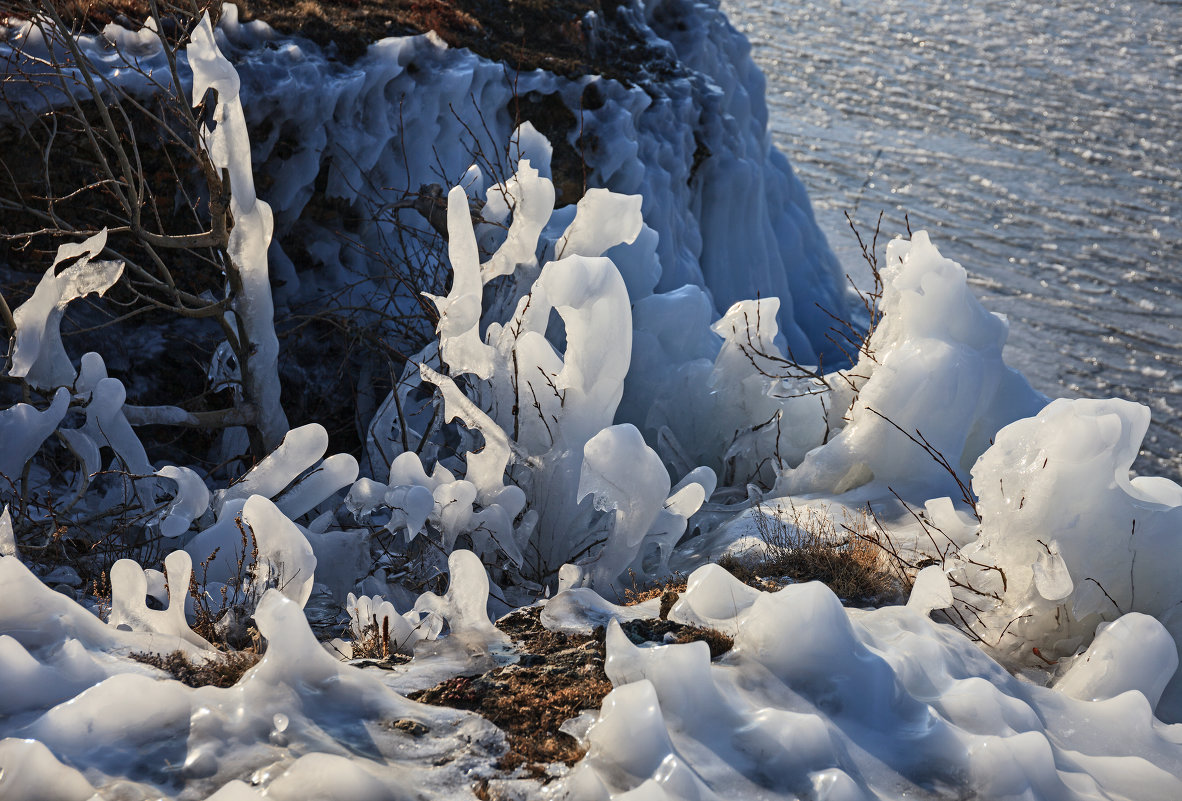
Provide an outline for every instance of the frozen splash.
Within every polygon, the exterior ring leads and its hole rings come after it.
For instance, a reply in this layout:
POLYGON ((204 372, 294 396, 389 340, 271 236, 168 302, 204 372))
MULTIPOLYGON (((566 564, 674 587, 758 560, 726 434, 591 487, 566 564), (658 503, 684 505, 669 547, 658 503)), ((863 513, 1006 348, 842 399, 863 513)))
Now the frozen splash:
POLYGON ((1182 250, 1182 164, 1166 143, 1182 140, 1182 94, 1176 91, 1178 46, 1174 33, 1182 24, 1182 7, 1174 3, 1143 4, 1134 0, 964 4, 955 0, 852 0, 804 5, 776 0, 763 3, 722 3, 733 24, 752 39, 752 56, 768 76, 769 132, 807 185, 820 225, 849 270, 863 262, 842 212, 851 212, 865 237, 882 209, 884 236, 925 227, 948 255, 970 267, 974 288, 990 308, 1008 316, 1012 331, 1007 357, 1038 389, 1053 396, 1122 397, 1154 407, 1137 472, 1181 480, 1182 433, 1175 422, 1182 413, 1182 340, 1178 337, 1182 250))
POLYGON ((968 472, 1001 426, 1037 412, 1046 401, 1015 371, 1005 364, 1002 353, 1008 331, 1005 320, 987 311, 970 291, 965 268, 942 255, 922 230, 909 240, 895 239, 887 245, 880 319, 858 363, 847 373, 857 395, 849 400, 843 427, 829 441, 807 454, 800 465, 782 472, 775 495, 814 493, 841 494, 868 484, 884 496, 888 486, 908 497, 957 492, 949 467, 967 484, 968 472), (947 460, 947 468, 925 451, 924 444, 947 460))
POLYGON ((6 800, 37 801, 48 798, 83 799, 118 791, 120 798, 297 798, 308 798, 309 787, 354 798, 388 799, 410 785, 427 798, 449 798, 468 791, 468 771, 488 764, 503 747, 503 737, 490 723, 470 714, 421 705, 407 700, 381 682, 381 674, 346 666, 316 641, 298 604, 275 589, 267 590, 253 616, 268 646, 262 660, 230 688, 188 687, 126 656, 132 652, 166 654, 179 648, 196 660, 219 657, 161 622, 148 632, 139 620, 134 631, 102 623, 90 612, 45 587, 12 557, 0 557, 0 583, 5 597, 0 614, 0 666, 7 677, 0 692, 0 792, 6 800), (412 720, 418 727, 413 735, 392 724, 412 720))
POLYGON ((1121 648, 1132 637, 1143 638, 1153 655, 1168 637, 1155 620, 1131 614, 1107 629, 1054 690, 1036 686, 1010 675, 967 639, 912 606, 849 611, 821 584, 790 585, 774 594, 731 586, 704 567, 689 578, 689 588, 669 619, 712 620, 736 633, 734 650, 712 663, 705 643, 640 647, 631 643, 615 622, 609 623, 606 670, 615 687, 585 738, 589 756, 563 781, 559 797, 571 799, 635 799, 808 798, 854 800, 977 796, 992 799, 1174 799, 1182 792, 1182 727, 1158 724, 1150 711, 1178 658, 1149 663, 1140 648, 1121 648))

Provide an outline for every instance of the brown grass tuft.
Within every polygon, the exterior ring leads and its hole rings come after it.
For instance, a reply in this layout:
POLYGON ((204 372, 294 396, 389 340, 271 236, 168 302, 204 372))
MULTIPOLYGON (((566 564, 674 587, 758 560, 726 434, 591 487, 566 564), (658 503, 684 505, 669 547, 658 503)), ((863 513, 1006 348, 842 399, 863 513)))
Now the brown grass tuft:
POLYGON ((243 651, 232 651, 203 662, 193 661, 184 651, 176 650, 166 655, 138 652, 129 654, 132 659, 170 673, 174 678, 191 687, 213 686, 223 688, 231 687, 239 681, 245 672, 255 665, 260 659, 259 654, 243 651))
POLYGON ((840 524, 827 513, 812 507, 802 508, 792 507, 787 517, 760 512, 755 519, 757 529, 766 546, 765 552, 757 556, 745 557, 729 555, 718 562, 745 583, 765 589, 769 581, 782 586, 784 579, 799 582, 816 580, 825 583, 845 603, 877 605, 899 601, 905 589, 904 582, 883 558, 883 551, 870 533, 870 524, 865 515, 851 517, 848 511, 840 524))
POLYGON ((635 575, 630 572, 632 587, 624 589, 624 594, 623 604, 627 606, 635 605, 656 598, 663 598, 684 592, 687 586, 687 578, 683 574, 677 573, 661 578, 638 583, 635 575))
POLYGON ((627 621, 621 624, 622 631, 635 644, 650 642, 669 644, 683 644, 699 641, 705 642, 710 650, 711 660, 718 657, 733 649, 733 638, 722 632, 712 629, 678 623, 662 619, 641 619, 627 621))
POLYGON ((584 755, 575 739, 558 730, 560 726, 586 709, 597 709, 612 686, 603 670, 604 656, 603 636, 570 635, 546 630, 539 622, 540 608, 532 607, 513 612, 497 624, 517 642, 521 655, 519 663, 493 670, 483 675, 453 678, 427 690, 412 693, 409 697, 420 702, 475 711, 506 732, 509 749, 496 765, 499 770, 511 772, 521 769, 524 774, 545 782, 551 779, 545 768, 558 761, 570 766, 584 755))
MULTIPOLYGON (((604 671, 605 631, 601 626, 591 635, 568 634, 546 630, 540 623, 540 607, 515 610, 496 624, 514 639, 521 657, 516 664, 497 668, 479 676, 463 676, 450 679, 432 688, 409 694, 411 699, 425 703, 477 712, 507 733, 508 749, 495 766, 506 773, 549 782, 554 774, 547 768, 557 762, 572 765, 585 754, 575 739, 560 730, 561 724, 587 710, 598 709, 612 686, 604 671)), ((701 640, 708 644, 712 659, 730 650, 734 640, 721 632, 656 619, 627 621, 620 627, 633 643, 685 643, 701 640)), ((485 780, 472 788, 478 797, 493 797, 494 789, 485 780)))

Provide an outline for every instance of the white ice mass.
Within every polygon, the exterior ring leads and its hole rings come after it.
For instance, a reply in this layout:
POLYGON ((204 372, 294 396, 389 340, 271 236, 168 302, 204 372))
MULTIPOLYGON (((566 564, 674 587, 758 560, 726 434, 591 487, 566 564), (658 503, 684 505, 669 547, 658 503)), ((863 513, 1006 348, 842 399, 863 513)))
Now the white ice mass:
MULTIPOLYGON (((0 411, 0 473, 16 486, 64 499, 62 514, 101 515, 117 507, 141 510, 155 561, 132 540, 110 571, 109 607, 21 552, 18 492, 0 517, 0 796, 2 800, 470 798, 479 779, 497 779, 506 799, 1118 799, 1182 799, 1182 681, 1175 676, 1182 633, 1182 487, 1163 478, 1129 476, 1150 412, 1123 400, 1046 400, 1002 360, 1008 325, 974 299, 961 266, 945 258, 922 231, 885 247, 878 323, 847 364, 825 336, 831 317, 855 309, 791 168, 768 144, 761 81, 743 41, 713 6, 638 2, 628 7, 692 69, 657 92, 593 76, 570 80, 536 70, 508 82, 501 66, 427 36, 382 39, 352 66, 226 10, 217 29, 203 20, 183 56, 190 98, 220 88, 204 148, 234 179, 233 248, 248 280, 231 309, 234 328, 258 345, 262 432, 270 453, 231 484, 150 457, 132 423, 141 419, 97 352, 72 361, 57 330, 66 305, 114 286, 124 265, 99 259, 106 236, 64 245, 30 298, 18 307, 6 375, 40 391, 0 411), (360 240, 381 246, 383 186, 426 183, 433 164, 463 176, 446 201, 448 292, 428 298, 439 314, 435 340, 414 357, 366 425, 365 458, 329 453, 329 434, 316 423, 289 430, 275 373, 274 311, 298 294, 348 286, 356 303, 410 303, 357 254, 300 217, 323 170, 328 194, 369 212, 360 240), (587 756, 545 785, 493 771, 506 736, 480 715, 408 701, 405 693, 517 659, 492 617, 535 603, 547 629, 583 633, 604 625, 609 696, 570 725, 587 756), (788 522, 799 509, 836 519, 866 513, 916 574, 906 605, 850 609, 821 582, 790 583, 774 592, 747 586, 711 560, 757 547, 759 518, 788 522), (592 83, 604 101, 583 120, 599 144, 586 158, 597 184, 574 205, 556 196, 548 141, 501 113, 513 92, 557 93, 570 105, 592 83), (197 663, 223 658, 194 626, 196 572, 202 598, 234 604, 267 643, 262 659, 231 687, 189 687, 129 655, 182 652, 197 663), (657 601, 622 606, 629 577, 660 578, 676 568, 688 578, 667 619, 733 635, 734 649, 712 660, 706 643, 635 645, 622 624, 657 614, 657 601), (462 135, 478 109, 490 109, 486 135, 515 143, 503 178, 474 163, 462 135), (435 549, 436 591, 412 592, 377 534, 400 548, 435 549), (387 671, 352 660, 354 646, 375 630, 389 632, 389 651, 415 657, 387 671), (302 265, 272 242, 273 229, 305 225, 311 245, 302 265), (328 604, 347 639, 319 643, 305 616, 328 604), (78 464, 52 472, 37 458, 52 437, 78 464), (711 155, 698 169, 692 156, 699 113, 711 155), (267 118, 271 135, 249 143, 246 125, 267 118), (268 175, 266 202, 255 196, 254 174, 268 175)), ((158 38, 114 27, 80 42, 109 79, 129 85, 162 59, 158 38)), ((5 63, 36 72, 52 49, 36 26, 12 19, 0 26, 5 63)), ((55 102, 53 95, 19 96, 10 109, 55 102)))

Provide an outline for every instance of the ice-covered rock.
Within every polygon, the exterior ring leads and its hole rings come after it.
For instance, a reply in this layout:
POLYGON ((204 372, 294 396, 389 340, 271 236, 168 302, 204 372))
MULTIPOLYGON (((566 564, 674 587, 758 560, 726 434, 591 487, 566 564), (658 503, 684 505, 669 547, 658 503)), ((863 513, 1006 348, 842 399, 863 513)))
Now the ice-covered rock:
POLYGON ((98 795, 95 789, 78 770, 61 763, 43 743, 28 739, 6 738, 0 741, 0 765, 3 769, 0 779, 0 788, 5 798, 14 801, 88 801, 98 795))
MULTIPOLYGON (((400 678, 346 667, 317 643, 303 614, 319 564, 338 600, 367 565, 368 532, 334 530, 336 493, 362 524, 415 539, 425 533, 448 554, 448 591, 422 594, 407 614, 374 593, 393 590, 379 568, 349 600, 354 637, 372 625, 389 633, 393 650, 414 650, 423 675, 484 669, 507 639, 489 620, 490 568, 533 592, 529 577, 559 582, 540 615, 544 625, 570 633, 607 625, 606 673, 615 686, 591 728, 574 725, 589 754, 546 795, 573 798, 805 798, 1176 799, 1182 796, 1182 733, 1154 718, 1176 708, 1180 594, 1175 586, 1182 489, 1168 480, 1128 477, 1147 413, 1121 401, 1044 402, 1001 360, 1006 325, 972 299, 961 267, 941 257, 922 233, 888 247, 882 319, 859 365, 836 375, 814 365, 829 320, 816 305, 840 313, 834 267, 786 163, 767 149, 761 98, 744 44, 712 6, 671 0, 618 8, 643 20, 685 67, 664 87, 523 73, 512 89, 500 67, 427 36, 381 40, 356 65, 330 64, 323 53, 226 12, 219 30, 203 23, 186 55, 197 88, 218 87, 220 100, 205 132, 215 162, 234 175, 235 256, 251 288, 232 311, 267 374, 275 367, 268 265, 288 302, 337 296, 358 309, 414 303, 370 257, 396 226, 432 226, 384 214, 421 182, 432 165, 464 177, 446 198, 451 288, 435 290, 439 340, 407 367, 369 436, 371 473, 362 478, 352 456, 328 456, 326 431, 314 425, 287 432, 269 375, 254 387, 274 451, 241 480, 213 495, 193 470, 153 467, 124 414, 126 391, 95 354, 84 355, 78 375, 52 344, 57 300, 31 299, 11 375, 68 377, 44 412, 22 403, 0 412, 0 470, 13 480, 76 403, 81 426, 60 432, 89 478, 107 447, 144 481, 176 484, 170 503, 145 519, 184 548, 165 560, 166 576, 129 560, 113 568, 110 625, 36 578, 17 558, 14 536, 0 531, 0 797, 87 798, 92 795, 242 799, 324 796, 453 798, 468 792, 503 749, 503 735, 470 714, 415 705, 390 689, 400 678), (664 571, 672 550, 699 564, 713 538, 680 542, 691 517, 711 500, 720 478, 735 506, 711 505, 713 520, 735 515, 774 482, 773 495, 899 492, 920 528, 945 534, 905 607, 851 611, 817 582, 763 593, 711 564, 693 571, 668 620, 733 634, 736 648, 713 662, 705 645, 634 645, 619 622, 654 615, 658 601, 626 608, 607 599, 627 567, 664 571), (230 603, 249 605, 268 647, 261 661, 229 688, 189 688, 126 656, 131 651, 215 658, 186 624, 183 603, 193 562, 230 603), (596 105, 561 144, 585 146, 589 188, 577 205, 557 210, 552 144, 507 110, 514 91, 596 105), (268 120, 258 145, 283 234, 305 225, 309 248, 298 268, 275 246, 269 266, 270 213, 254 192, 244 118, 268 120), (300 214, 320 189, 361 219, 352 251, 300 214), (499 156, 473 167, 469 131, 483 131, 491 154, 513 132, 515 174, 502 180, 499 156), (1031 672, 1061 658, 1066 669, 1050 689, 1011 675, 993 656, 1031 672), (985 648, 930 613, 948 607, 985 648)), ((162 57, 152 34, 106 31, 125 53, 89 38, 80 44, 114 74, 121 57, 143 58, 137 83, 162 57)), ((0 47, 46 48, 35 26, 20 26, 0 47)), ((216 379, 234 386, 230 361, 216 379)))

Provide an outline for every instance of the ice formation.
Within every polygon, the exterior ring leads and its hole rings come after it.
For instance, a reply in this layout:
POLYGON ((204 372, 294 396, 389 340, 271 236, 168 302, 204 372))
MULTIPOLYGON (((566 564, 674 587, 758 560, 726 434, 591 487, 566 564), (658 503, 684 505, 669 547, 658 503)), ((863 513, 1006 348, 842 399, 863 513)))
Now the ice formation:
POLYGON ((1116 645, 1144 635, 1155 656, 1162 641, 1160 625, 1133 614, 1113 624, 1081 659, 1086 661, 1061 680, 1068 692, 1036 686, 1009 675, 969 640, 910 606, 860 611, 846 609, 821 583, 790 585, 775 593, 751 591, 737 597, 724 585, 693 574, 685 601, 721 615, 720 623, 737 632, 732 653, 712 663, 705 643, 635 647, 613 622, 609 628, 607 672, 615 687, 586 736, 588 755, 563 782, 566 799, 713 799, 727 797, 860 799, 976 796, 993 799, 1170 799, 1182 792, 1182 733, 1152 720, 1153 702, 1175 661, 1147 662, 1140 650, 1116 645))
POLYGON ((71 384, 77 375, 62 344, 60 329, 61 318, 68 303, 92 293, 102 294, 117 282, 123 271, 123 262, 95 260, 106 245, 107 231, 103 230, 82 243, 63 245, 58 251, 52 266, 46 271, 31 297, 11 313, 16 327, 11 356, 10 376, 25 378, 34 386, 47 389, 71 384), (58 274, 57 267, 66 261, 71 263, 58 274))
MULTIPOLYGON (((362 246, 380 251, 395 221, 381 210, 389 202, 375 187, 398 187, 409 192, 439 180, 435 160, 452 179, 465 173, 475 149, 499 151, 520 121, 514 111, 514 96, 561 104, 579 121, 562 134, 586 162, 586 185, 642 198, 644 218, 656 234, 661 269, 652 277, 661 292, 689 284, 708 289, 718 310, 759 293, 784 299, 779 323, 802 360, 827 347, 828 318, 814 303, 836 313, 844 308, 842 272, 815 223, 803 186, 767 137, 763 79, 749 56, 749 45, 716 7, 671 4, 627 11, 656 48, 672 53, 683 74, 669 81, 647 80, 644 88, 590 75, 573 81, 541 70, 507 76, 502 66, 428 35, 382 39, 353 65, 341 64, 306 42, 285 41, 262 22, 240 23, 236 6, 227 4, 212 40, 232 58, 239 77, 231 94, 221 93, 228 118, 236 95, 248 123, 267 132, 253 143, 253 164, 266 179, 277 239, 296 227, 315 236, 320 225, 301 216, 322 173, 327 196, 352 206, 355 219, 373 221, 357 233, 362 246), (694 152, 713 156, 697 164, 694 152)), ((275 300, 280 304, 318 286, 352 283, 381 269, 321 231, 321 241, 298 266, 273 243, 271 268, 283 282, 275 300)), ((113 24, 103 34, 156 80, 168 72, 157 40, 146 32, 132 34, 113 24)), ((87 52, 132 88, 154 88, 135 69, 120 69, 119 49, 95 41, 87 52)), ((20 23, 14 29, 25 51, 40 55, 45 47, 37 28, 20 23)), ((8 96, 35 107, 52 95, 21 95, 18 87, 8 96)), ((354 295, 380 301, 382 288, 360 286, 354 295)), ((525 143, 514 149, 514 161, 530 149, 525 143)), ((222 73, 210 60, 210 79, 222 73)), ((251 225, 252 237, 270 230, 251 225)))
POLYGON ((1046 401, 1018 373, 1005 365, 1001 355, 1007 332, 1005 320, 985 310, 971 294, 963 267, 941 255, 921 230, 909 240, 896 239, 888 244, 882 278, 881 318, 859 362, 848 373, 849 385, 857 389, 846 413, 848 421, 831 440, 809 453, 800 465, 782 474, 774 495, 816 493, 840 494, 874 482, 880 491, 888 485, 906 496, 914 486, 934 498, 939 488, 956 493, 949 467, 963 481, 1001 426, 1036 413, 1046 401), (923 441, 948 462, 947 468, 924 449, 923 441))
MULTIPOLYGON (((3 798, 463 798, 504 749, 504 735, 477 715, 411 703, 400 692, 514 659, 488 611, 537 602, 547 629, 587 633, 605 625, 610 696, 576 728, 588 755, 550 787, 517 786, 526 795, 579 799, 807 798, 1174 799, 1182 796, 1182 723, 1182 682, 1176 680, 1182 599, 1173 576, 1182 521, 1182 486, 1129 474, 1149 412, 1125 401, 1045 401, 1001 358, 1007 325, 976 302, 960 266, 942 257, 923 232, 887 246, 881 319, 852 367, 823 368, 824 308, 841 311, 834 266, 786 162, 766 145, 759 76, 716 8, 669 2, 630 7, 686 63, 687 75, 648 90, 601 79, 522 74, 517 90, 575 102, 593 85, 601 102, 585 119, 591 186, 575 204, 558 203, 549 143, 528 121, 512 131, 502 68, 426 36, 381 40, 355 66, 333 65, 317 50, 226 12, 218 29, 201 24, 187 53, 193 98, 216 86, 219 102, 204 145, 234 179, 234 254, 248 286, 233 308, 236 330, 258 346, 257 375, 214 377, 255 382, 270 454, 228 486, 185 466, 153 463, 134 429, 142 420, 97 352, 72 363, 56 330, 65 304, 117 281, 120 264, 98 261, 102 238, 65 245, 29 301, 18 308, 8 375, 44 392, 41 400, 0 409, 0 474, 60 493, 68 510, 97 516, 128 507, 140 516, 114 535, 136 556, 113 564, 105 620, 78 602, 79 576, 29 567, 9 510, 0 515, 0 788, 3 798), (276 228, 291 231, 322 173, 330 194, 377 219, 358 235, 368 247, 381 243, 381 186, 412 186, 428 175, 432 145, 460 141, 466 118, 451 106, 488 110, 489 135, 516 142, 512 173, 499 180, 448 147, 443 167, 465 177, 446 195, 450 288, 434 297, 438 340, 416 355, 368 426, 366 460, 329 452, 328 434, 316 423, 289 430, 277 392, 269 267, 284 281, 280 296, 351 284, 361 305, 383 292, 371 265, 316 235, 299 269, 273 244, 270 206, 254 195, 252 164, 269 176, 276 228), (746 585, 709 559, 748 543, 754 514, 796 506, 869 507, 919 571, 906 606, 849 610, 821 583, 790 584, 773 593, 746 585), (186 606, 221 601, 256 625, 267 651, 231 688, 186 687, 130 654, 219 659, 186 606), (659 577, 672 565, 690 568, 686 589, 665 611, 669 621, 733 635, 736 648, 712 662, 705 644, 635 646, 620 624, 657 616, 663 604, 617 605, 624 576, 659 577), (380 632, 389 651, 415 656, 403 672, 365 669, 339 660, 380 632), (448 589, 410 592, 388 549, 410 553, 448 589), (305 617, 328 604, 354 639, 320 645, 305 617), (53 476, 36 456, 55 434, 78 464, 53 476), (245 121, 266 118, 270 128, 252 162, 245 121), (164 544, 163 573, 151 567, 143 542, 164 544), (422 100, 412 116, 397 113, 402 96, 422 100), (695 142, 711 155, 695 166, 695 142), (118 482, 97 478, 112 463, 118 482)), ((121 52, 155 64, 159 39, 113 26, 86 46, 114 81, 121 52)), ((32 55, 46 46, 34 27, 5 28, 32 55)))
MULTIPOLYGON (((998 596, 1000 601, 981 618, 978 629, 1004 656, 1027 665, 1070 656, 1090 640, 1099 623, 1139 611, 1157 617, 1181 643, 1178 608, 1182 607, 1182 593, 1173 576, 1182 553, 1182 487, 1166 479, 1128 476, 1148 424, 1148 408, 1120 400, 1058 399, 1034 417, 1019 420, 998 432, 995 443, 974 466, 973 483, 982 519, 977 538, 964 551, 954 573, 980 592, 998 596), (1008 625, 1013 634, 989 636, 988 632, 1001 632, 1008 625)), ((1168 693, 1169 718, 1178 719, 1182 689, 1176 681, 1168 693)))
MULTIPOLYGON (((366 517, 383 505, 391 511, 388 527, 404 528, 412 539, 429 519, 449 551, 461 534, 472 539, 474 550, 491 561, 503 553, 529 580, 552 582, 561 565, 598 550, 579 580, 602 590, 618 585, 622 572, 645 557, 645 542, 657 549, 663 565, 689 519, 715 488, 710 468, 699 469, 671 498, 669 477, 660 458, 631 424, 612 425, 624 393, 632 341, 632 317, 627 286, 614 261, 598 254, 616 250, 626 261, 643 228, 638 199, 601 191, 583 197, 568 224, 556 227, 552 184, 525 158, 510 182, 487 190, 485 210, 510 223, 503 243, 482 263, 464 188, 452 188, 448 200, 449 253, 454 276, 448 296, 432 298, 439 311, 439 346, 420 365, 420 379, 439 388, 447 421, 459 419, 484 445, 465 454, 462 480, 438 466, 429 478, 417 454, 403 452, 390 463, 387 488, 363 478, 350 492, 351 509, 366 517), (602 531, 594 525, 593 509, 614 513, 602 531), (617 475, 621 463, 629 463, 634 474, 625 488, 617 475), (449 372, 445 375, 425 363, 435 357, 449 372), (538 253, 552 254, 555 260, 539 264, 538 253), (515 280, 507 285, 490 283, 503 276, 515 280), (554 316, 562 323, 561 333, 554 331, 554 316), (455 380, 465 376, 467 392, 455 380), (550 239, 543 231, 562 231, 550 239)), ((378 415, 370 439, 384 442, 381 453, 398 452, 393 417, 378 415)), ((534 135, 528 128, 519 137, 527 140, 534 135)), ((405 397, 409 386, 394 389, 405 397)))
POLYGON ((192 75, 191 97, 199 98, 211 97, 217 105, 202 131, 210 161, 231 185, 230 210, 234 222, 226 252, 234 263, 242 285, 241 291, 235 292, 232 310, 238 338, 250 351, 250 366, 240 377, 250 398, 258 405, 259 427, 267 447, 276 446, 287 430, 287 419, 280 402, 277 366, 279 347, 273 324, 274 310, 271 294, 267 251, 272 238, 273 218, 270 206, 256 197, 248 133, 241 99, 239 74, 217 47, 213 30, 207 15, 193 32, 186 50, 192 75))
POLYGON ((180 646, 199 658, 216 656, 170 634, 118 630, 43 585, 11 557, 0 557, 5 602, 0 608, 0 660, 7 678, 0 695, 4 714, 0 727, 0 789, 6 799, 87 798, 117 793, 126 798, 159 797, 161 791, 190 798, 305 798, 310 785, 328 792, 359 792, 349 798, 390 798, 409 783, 432 798, 454 797, 470 784, 464 774, 494 754, 501 735, 477 716, 414 704, 387 687, 376 675, 343 665, 316 642, 297 603, 270 589, 253 615, 269 646, 264 658, 232 688, 189 688, 143 665, 114 656, 132 651, 166 653, 180 646), (416 720, 428 734, 417 738, 384 724, 400 720, 416 720), (309 785, 309 770, 331 768, 309 785))

